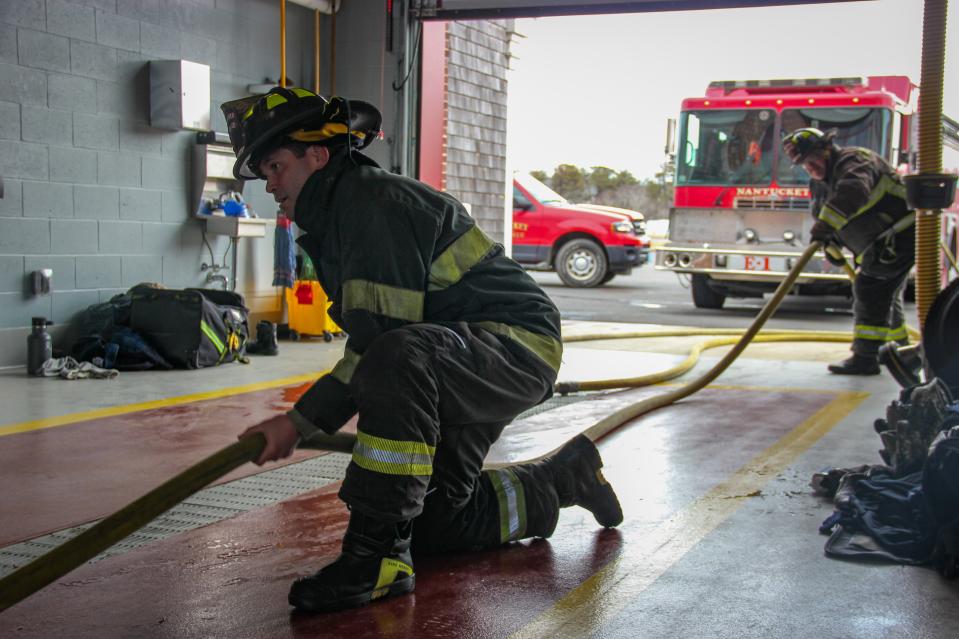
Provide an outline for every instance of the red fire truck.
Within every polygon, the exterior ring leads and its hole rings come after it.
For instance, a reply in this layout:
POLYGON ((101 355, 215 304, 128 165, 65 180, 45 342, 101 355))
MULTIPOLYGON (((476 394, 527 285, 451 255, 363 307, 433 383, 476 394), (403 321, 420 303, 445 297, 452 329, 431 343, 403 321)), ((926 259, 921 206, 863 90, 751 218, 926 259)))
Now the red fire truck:
MULTIPOLYGON (((917 87, 905 76, 877 76, 865 78, 831 78, 787 80, 711 82, 704 96, 682 101, 675 152, 675 193, 666 244, 656 252, 656 268, 688 276, 695 307, 720 309, 727 297, 759 297, 773 291, 801 254, 814 220, 810 212, 809 175, 800 167, 793 166, 781 151, 782 134, 803 127, 837 130, 837 144, 870 148, 904 171, 915 163, 917 87)), ((797 282, 796 292, 803 294, 849 294, 848 277, 820 254, 807 265, 797 282)))

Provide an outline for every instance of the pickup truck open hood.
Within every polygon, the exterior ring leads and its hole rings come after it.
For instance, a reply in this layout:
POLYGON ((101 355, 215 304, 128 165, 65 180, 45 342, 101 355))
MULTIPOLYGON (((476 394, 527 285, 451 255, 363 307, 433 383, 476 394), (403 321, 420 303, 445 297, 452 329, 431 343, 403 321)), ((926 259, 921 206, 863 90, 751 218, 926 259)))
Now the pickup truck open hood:
POLYGON ((628 221, 633 222, 632 218, 627 215, 607 210, 605 207, 593 208, 593 205, 579 204, 550 204, 549 208, 558 211, 568 212, 572 216, 587 216, 610 222, 623 221, 628 221))
POLYGON ((624 219, 630 221, 644 221, 645 217, 641 212, 633 210, 610 206, 589 203, 585 204, 578 204, 572 205, 574 208, 602 212, 617 216, 617 219, 624 219))

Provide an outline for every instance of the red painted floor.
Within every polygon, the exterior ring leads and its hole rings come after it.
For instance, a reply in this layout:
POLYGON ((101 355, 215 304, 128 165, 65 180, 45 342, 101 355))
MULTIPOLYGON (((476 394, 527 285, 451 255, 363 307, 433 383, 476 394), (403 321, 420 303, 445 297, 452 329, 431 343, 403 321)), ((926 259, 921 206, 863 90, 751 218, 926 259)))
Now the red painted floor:
MULTIPOLYGON (((299 385, 260 391, 144 411, 0 437, 0 485, 17 488, 0 492, 0 547, 98 519, 115 511, 209 455, 232 443, 244 428, 278 412, 288 410, 309 385, 299 385)), ((220 483, 261 472, 262 468, 248 464, 221 479, 220 483)), ((291 463, 318 455, 316 451, 302 450, 284 463, 291 463)))
MULTIPOLYGON (((629 557, 630 544, 642 540, 645 530, 668 518, 712 488, 835 398, 833 394, 707 389, 687 400, 639 419, 601 441, 606 474, 620 496, 627 517, 620 529, 604 532, 582 509, 566 509, 553 537, 482 552, 416 560, 417 588, 413 595, 342 613, 318 616, 293 614, 285 599, 290 580, 313 571, 335 557, 348 512, 335 495, 335 485, 170 538, 160 543, 80 568, 0 615, 0 637, 252 637, 418 637, 504 637, 525 626, 617 556, 629 557), (787 402, 791 411, 770 410, 787 402)), ((590 425, 610 408, 594 402, 583 402, 529 418, 505 434, 496 456, 510 459, 532 450, 548 450, 570 433, 590 425)), ((178 425, 158 418, 152 425, 159 439, 168 428, 174 442, 206 446, 209 440, 196 434, 177 439, 178 425)), ((269 401, 255 411, 232 402, 236 417, 245 422, 269 411, 269 401)), ((645 389, 621 394, 632 402, 658 391, 645 389)), ((115 481, 136 466, 137 453, 128 451, 130 465, 113 475, 115 481)), ((76 483, 86 474, 71 466, 76 483)), ((118 425, 103 425, 116 437, 118 425)), ((48 457, 49 466, 61 467, 48 457)))

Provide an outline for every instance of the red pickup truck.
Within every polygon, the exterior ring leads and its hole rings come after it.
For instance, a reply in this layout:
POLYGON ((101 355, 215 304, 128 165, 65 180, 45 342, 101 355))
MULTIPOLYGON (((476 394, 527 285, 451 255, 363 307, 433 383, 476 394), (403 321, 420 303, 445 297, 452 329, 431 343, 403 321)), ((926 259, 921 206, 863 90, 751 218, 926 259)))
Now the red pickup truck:
POLYGON ((531 270, 555 270, 565 285, 573 287, 594 287, 607 283, 618 274, 629 274, 633 268, 648 262, 649 241, 645 234, 644 216, 637 211, 589 204, 572 204, 538 180, 527 174, 516 174, 513 181, 513 259, 531 270))

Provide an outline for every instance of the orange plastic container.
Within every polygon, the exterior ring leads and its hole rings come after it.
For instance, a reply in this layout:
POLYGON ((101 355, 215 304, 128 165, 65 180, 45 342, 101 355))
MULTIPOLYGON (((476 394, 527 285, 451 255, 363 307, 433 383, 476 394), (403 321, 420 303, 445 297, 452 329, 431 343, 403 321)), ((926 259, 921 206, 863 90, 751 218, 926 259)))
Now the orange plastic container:
POLYGON ((292 289, 285 290, 288 313, 288 326, 302 335, 322 336, 326 341, 330 341, 334 335, 343 332, 328 315, 327 310, 331 303, 318 281, 296 280, 292 289))

